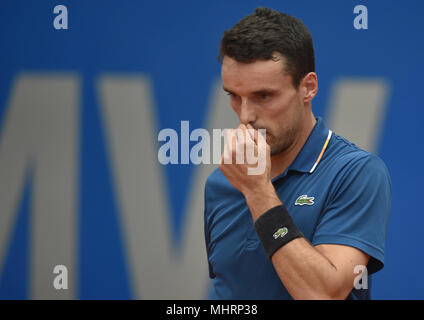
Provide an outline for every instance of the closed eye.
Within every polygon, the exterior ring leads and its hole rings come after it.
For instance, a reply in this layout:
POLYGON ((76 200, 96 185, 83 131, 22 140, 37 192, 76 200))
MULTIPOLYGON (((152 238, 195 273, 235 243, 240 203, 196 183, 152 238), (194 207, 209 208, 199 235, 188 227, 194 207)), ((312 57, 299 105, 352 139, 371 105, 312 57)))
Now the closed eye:
POLYGON ((228 91, 226 91, 227 95, 231 97, 235 98, 238 96, 232 92, 228 91))
POLYGON ((265 92, 259 92, 261 93, 256 93, 255 96, 256 99, 261 101, 265 101, 271 98, 272 96, 272 94, 265 92))
POLYGON ((273 97, 276 92, 273 90, 266 89, 264 90, 260 90, 253 92, 254 97, 259 100, 263 101, 268 100, 273 97))

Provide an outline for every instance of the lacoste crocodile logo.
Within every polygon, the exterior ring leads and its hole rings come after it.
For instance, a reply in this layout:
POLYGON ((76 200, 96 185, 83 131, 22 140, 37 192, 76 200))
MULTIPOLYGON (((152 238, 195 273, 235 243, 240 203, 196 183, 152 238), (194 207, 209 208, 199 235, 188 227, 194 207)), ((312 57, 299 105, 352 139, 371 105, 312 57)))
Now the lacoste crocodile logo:
POLYGON ((306 195, 302 195, 298 197, 295 202, 295 205, 313 205, 314 203, 314 197, 309 197, 306 195))
POLYGON ((277 239, 279 237, 283 237, 288 233, 288 229, 285 227, 278 229, 273 235, 274 239, 277 239))

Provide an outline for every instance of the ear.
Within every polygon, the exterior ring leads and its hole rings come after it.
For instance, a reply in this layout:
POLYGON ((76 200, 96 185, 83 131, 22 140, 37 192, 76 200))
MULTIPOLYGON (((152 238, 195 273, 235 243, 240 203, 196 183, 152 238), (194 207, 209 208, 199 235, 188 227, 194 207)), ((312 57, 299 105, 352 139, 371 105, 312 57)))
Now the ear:
POLYGON ((310 103, 317 93, 318 89, 318 84, 317 77, 316 73, 312 72, 310 72, 303 78, 299 86, 300 89, 303 94, 302 98, 304 103, 310 103))

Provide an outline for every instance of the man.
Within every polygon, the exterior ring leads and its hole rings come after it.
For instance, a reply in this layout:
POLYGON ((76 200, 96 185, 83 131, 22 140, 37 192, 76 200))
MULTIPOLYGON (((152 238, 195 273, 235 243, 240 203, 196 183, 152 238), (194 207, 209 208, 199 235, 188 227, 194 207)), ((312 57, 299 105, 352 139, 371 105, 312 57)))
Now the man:
POLYGON ((212 299, 366 299, 370 297, 370 275, 383 268, 385 240, 391 203, 391 184, 387 169, 378 157, 362 150, 325 127, 322 119, 313 115, 311 105, 318 88, 315 70, 312 37, 304 24, 296 18, 265 8, 259 8, 224 34, 220 47, 223 86, 230 96, 231 105, 241 121, 238 130, 229 130, 227 144, 218 169, 209 176, 205 188, 205 234, 210 276, 213 280, 212 299), (257 155, 262 141, 266 146, 266 153, 262 160, 266 162, 266 169, 260 175, 248 175, 247 170, 254 165, 247 163, 237 163, 235 150, 254 146, 257 155), (257 129, 266 129, 266 138, 258 133, 257 129))

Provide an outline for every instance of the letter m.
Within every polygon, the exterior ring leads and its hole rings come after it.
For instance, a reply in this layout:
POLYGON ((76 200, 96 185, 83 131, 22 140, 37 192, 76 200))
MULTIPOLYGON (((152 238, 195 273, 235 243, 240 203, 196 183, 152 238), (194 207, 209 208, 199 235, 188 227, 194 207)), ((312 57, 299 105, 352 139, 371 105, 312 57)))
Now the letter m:
MULTIPOLYGON (((9 252, 13 233, 16 223, 19 204, 26 179, 31 178, 31 199, 28 207, 30 216, 28 265, 22 267, 28 269, 29 279, 28 298, 43 299, 64 299, 73 298, 75 293, 75 243, 76 215, 77 143, 77 119, 79 82, 76 76, 71 74, 25 74, 17 77, 12 92, 0 129, 0 279, 7 278, 3 275, 9 252), (52 269, 59 264, 67 265, 70 269, 70 286, 69 290, 59 292, 52 287, 52 269)), ((3 292, 2 296, 7 296, 10 292, 3 292)), ((12 277, 22 277, 13 273, 12 277)))

